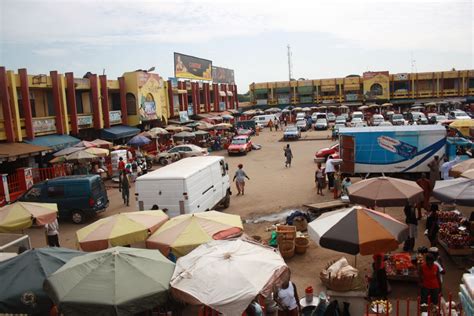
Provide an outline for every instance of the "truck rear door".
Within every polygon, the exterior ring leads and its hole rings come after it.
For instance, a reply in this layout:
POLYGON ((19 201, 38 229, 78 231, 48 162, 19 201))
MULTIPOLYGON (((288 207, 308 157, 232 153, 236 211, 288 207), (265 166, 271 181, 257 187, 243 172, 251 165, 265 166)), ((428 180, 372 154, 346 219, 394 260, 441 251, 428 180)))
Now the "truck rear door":
POLYGON ((343 161, 341 165, 341 172, 343 173, 354 174, 355 158, 355 142, 353 136, 345 135, 340 135, 340 157, 343 161))

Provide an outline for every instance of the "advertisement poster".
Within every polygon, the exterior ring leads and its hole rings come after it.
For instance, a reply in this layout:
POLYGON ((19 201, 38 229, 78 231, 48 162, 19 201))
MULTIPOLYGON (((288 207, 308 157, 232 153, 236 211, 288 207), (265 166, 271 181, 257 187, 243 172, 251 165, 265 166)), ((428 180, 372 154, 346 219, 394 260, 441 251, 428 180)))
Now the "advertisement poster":
POLYGON ((139 112, 141 121, 146 121, 155 120, 161 117, 161 109, 166 107, 165 91, 163 78, 157 74, 149 73, 140 73, 138 78, 138 82, 140 99, 140 105, 139 112))
POLYGON ((185 122, 189 121, 189 119, 188 112, 186 111, 179 111, 179 116, 180 122, 185 122))
POLYGON ((219 102, 219 110, 221 111, 225 111, 226 109, 226 107, 225 102, 219 102))
POLYGON ((55 120, 54 118, 49 119, 35 119, 37 118, 33 119, 33 129, 35 133, 43 132, 56 131, 55 120))
POLYGON ((212 61, 192 56, 182 54, 174 52, 174 56, 175 78, 183 78, 199 80, 203 80, 212 81, 212 61))
POLYGON ((365 98, 369 100, 380 99, 388 99, 389 95, 389 71, 380 71, 378 72, 367 72, 363 73, 363 82, 364 94, 365 98))
POLYGON ((142 121, 152 120, 157 119, 156 108, 155 102, 153 101, 143 101, 140 108, 140 117, 142 121))
POLYGON ((215 66, 212 66, 212 79, 214 83, 216 83, 235 84, 234 74, 234 70, 215 66))

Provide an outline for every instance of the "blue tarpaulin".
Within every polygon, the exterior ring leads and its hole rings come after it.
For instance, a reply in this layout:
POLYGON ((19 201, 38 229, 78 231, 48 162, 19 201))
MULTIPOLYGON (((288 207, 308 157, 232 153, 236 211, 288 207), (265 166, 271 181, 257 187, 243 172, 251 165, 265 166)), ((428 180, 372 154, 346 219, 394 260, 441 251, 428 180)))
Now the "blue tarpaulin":
POLYGON ((130 137, 137 135, 140 131, 141 130, 135 127, 134 127, 119 125, 108 128, 104 129, 103 129, 101 133, 101 138, 107 140, 115 140, 123 138, 130 137))
POLYGON ((36 137, 32 140, 26 140, 23 142, 30 144, 48 147, 54 150, 60 150, 67 147, 73 146, 81 141, 76 138, 69 135, 60 135, 54 134, 56 135, 51 135, 36 137))

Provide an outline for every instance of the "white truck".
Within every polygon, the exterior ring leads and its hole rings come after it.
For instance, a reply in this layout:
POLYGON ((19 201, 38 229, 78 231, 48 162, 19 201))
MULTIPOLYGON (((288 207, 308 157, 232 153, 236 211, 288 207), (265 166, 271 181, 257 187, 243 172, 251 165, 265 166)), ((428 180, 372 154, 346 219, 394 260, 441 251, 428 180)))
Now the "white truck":
POLYGON ((186 158, 137 178, 135 188, 137 189, 135 194, 139 210, 162 209, 171 217, 177 216, 183 214, 187 214, 212 210, 217 206, 222 205, 225 209, 229 206, 231 193, 228 166, 223 157, 219 156, 205 156, 201 157, 192 157, 186 158))

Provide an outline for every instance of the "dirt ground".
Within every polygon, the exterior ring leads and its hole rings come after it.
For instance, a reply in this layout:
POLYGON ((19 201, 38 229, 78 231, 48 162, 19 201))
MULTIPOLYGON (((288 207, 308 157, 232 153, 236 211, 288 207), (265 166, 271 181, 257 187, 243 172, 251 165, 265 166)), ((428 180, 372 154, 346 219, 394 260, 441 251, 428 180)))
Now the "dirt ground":
MULTIPOLYGON (((231 177, 241 162, 250 179, 246 184, 245 196, 236 196, 236 189, 232 183, 233 195, 231 199, 230 207, 224 212, 240 215, 243 220, 252 219, 262 215, 274 214, 289 209, 301 209, 303 204, 315 203, 329 200, 333 197, 327 192, 322 198, 316 194, 314 179, 315 164, 313 158, 316 151, 333 143, 330 139, 330 133, 326 131, 312 131, 304 132, 301 140, 289 142, 293 152, 294 157, 291 168, 285 168, 284 163, 283 147, 287 143, 280 141, 283 131, 271 132, 267 128, 258 136, 253 137, 253 142, 262 145, 262 149, 253 151, 245 156, 235 156, 229 157, 225 151, 217 152, 212 154, 225 156, 229 164, 229 170, 231 177)), ((317 294, 323 288, 318 275, 327 262, 344 256, 353 264, 355 257, 348 255, 317 247, 312 241, 306 255, 298 255, 286 261, 292 270, 292 278, 297 286, 299 293, 304 294, 304 289, 311 284, 317 294)), ((460 258, 451 258, 441 251, 447 273, 444 278, 444 294, 457 293, 462 274, 472 263, 460 258)), ((131 202, 129 207, 124 207, 119 191, 113 183, 107 182, 109 198, 111 202, 110 206, 106 212, 99 215, 99 218, 126 211, 136 211, 133 187, 131 191, 131 202)), ((416 299, 418 289, 416 283, 391 282, 392 292, 389 299, 416 299)), ((76 248, 75 231, 93 221, 93 219, 82 225, 76 225, 64 221, 60 223, 60 242, 63 247, 76 248)), ((265 228, 272 226, 270 222, 257 224, 249 223, 244 224, 245 232, 249 235, 259 235, 265 240, 269 240, 270 234, 265 228)), ((45 240, 42 228, 32 228, 26 231, 31 237, 33 247, 41 247, 45 245, 45 240)), ((363 275, 370 274, 369 266, 372 260, 370 256, 357 256, 357 267, 363 275)), ((425 220, 419 222, 419 237, 416 241, 416 247, 423 246, 428 246, 428 241, 423 235, 425 220)), ((403 221, 404 217, 401 208, 387 208, 385 212, 403 221)), ((472 210, 464 209, 466 213, 472 210)))

